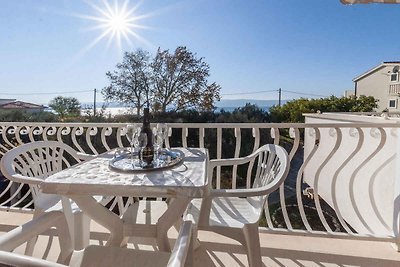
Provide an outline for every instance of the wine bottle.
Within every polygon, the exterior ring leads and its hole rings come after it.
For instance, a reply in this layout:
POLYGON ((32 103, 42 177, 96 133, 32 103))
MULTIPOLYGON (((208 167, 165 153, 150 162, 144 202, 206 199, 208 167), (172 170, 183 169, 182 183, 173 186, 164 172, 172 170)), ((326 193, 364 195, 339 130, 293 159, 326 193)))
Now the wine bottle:
POLYGON ((143 160, 149 167, 152 163, 154 155, 153 138, 153 134, 150 125, 150 119, 149 108, 144 108, 143 125, 141 131, 141 132, 146 134, 147 136, 147 144, 145 148, 143 150, 143 160))

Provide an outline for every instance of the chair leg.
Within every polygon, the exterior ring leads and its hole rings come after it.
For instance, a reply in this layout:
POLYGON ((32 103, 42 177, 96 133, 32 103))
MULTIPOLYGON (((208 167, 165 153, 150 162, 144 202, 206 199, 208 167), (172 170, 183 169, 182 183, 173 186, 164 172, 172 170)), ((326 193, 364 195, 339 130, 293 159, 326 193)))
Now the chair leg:
POLYGON ((192 234, 191 245, 193 250, 196 250, 200 247, 201 243, 200 245, 200 240, 198 238, 198 226, 195 224, 193 224, 192 227, 192 234))
POLYGON ((34 248, 36 244, 38 237, 39 236, 35 236, 35 237, 29 240, 26 245, 25 252, 24 254, 28 256, 32 256, 33 254, 34 248))
POLYGON ((127 248, 127 246, 129 241, 129 237, 127 236, 125 236, 122 241, 120 246, 123 248, 127 248))
POLYGON ((245 225, 243 229, 244 238, 247 251, 247 255, 250 267, 262 267, 261 252, 259 237, 258 225, 257 224, 253 224, 251 225, 245 225))
POLYGON ((188 254, 186 258, 185 267, 193 267, 194 245, 196 241, 198 242, 197 238, 195 239, 193 239, 193 233, 190 241, 188 254))
POLYGON ((89 245, 90 235, 90 224, 91 220, 87 215, 82 212, 78 212, 74 214, 74 246, 75 250, 81 250, 88 246, 89 245))
MULTIPOLYGON (((35 236, 35 237, 29 240, 26 245, 25 252, 24 254, 28 256, 32 256, 33 254, 34 248, 36 244, 38 237, 39 236, 35 236)), ((43 211, 35 210, 33 215, 33 219, 37 218, 38 217, 44 213, 43 211)))
POLYGON ((57 262, 62 264, 66 264, 68 263, 73 252, 74 251, 71 236, 67 222, 65 217, 64 215, 56 225, 57 232, 60 245, 60 253, 57 262))

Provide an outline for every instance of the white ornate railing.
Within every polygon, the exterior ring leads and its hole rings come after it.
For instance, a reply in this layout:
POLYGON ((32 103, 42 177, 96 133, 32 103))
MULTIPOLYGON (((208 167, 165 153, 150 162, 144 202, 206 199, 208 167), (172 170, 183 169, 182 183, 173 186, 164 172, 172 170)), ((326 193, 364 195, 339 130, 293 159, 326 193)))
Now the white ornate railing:
MULTIPOLYGON (((387 200, 382 201, 376 197, 376 187, 383 172, 394 164, 397 156, 393 141, 397 143, 397 124, 389 123, 382 124, 360 123, 312 124, 264 123, 171 123, 166 146, 205 147, 209 149, 211 159, 237 157, 249 154, 265 143, 279 144, 287 149, 291 163, 291 171, 284 184, 276 194, 271 195, 265 209, 265 224, 267 228, 260 227, 260 231, 271 231, 288 234, 310 234, 328 236, 374 239, 396 242, 398 234, 398 214, 399 204, 395 207, 396 192, 389 192, 393 197, 391 204, 392 214, 386 210, 383 215, 379 207, 387 204, 387 200), (360 174, 370 176, 366 183, 371 186, 357 188, 360 174), (360 195, 362 199, 370 204, 360 206, 360 195), (370 220, 364 210, 376 219, 370 220), (342 199, 348 198, 349 203, 343 203, 342 199), (380 163, 381 157, 386 158, 380 163)), ((0 157, 12 148, 24 143, 42 140, 56 140, 67 143, 80 152, 98 154, 116 147, 128 146, 123 129, 126 124, 118 123, 52 123, 6 122, 0 124, 0 157)), ((33 208, 29 189, 25 186, 5 180, 0 183, 0 209, 28 212, 33 208)), ((222 188, 251 187, 251 182, 253 162, 246 166, 233 166, 231 180, 226 179, 226 170, 220 168, 216 170, 215 187, 222 188)), ((130 200, 115 199, 110 205, 110 209, 118 208, 123 210, 130 200)), ((398 183, 394 174, 392 187, 398 183)))

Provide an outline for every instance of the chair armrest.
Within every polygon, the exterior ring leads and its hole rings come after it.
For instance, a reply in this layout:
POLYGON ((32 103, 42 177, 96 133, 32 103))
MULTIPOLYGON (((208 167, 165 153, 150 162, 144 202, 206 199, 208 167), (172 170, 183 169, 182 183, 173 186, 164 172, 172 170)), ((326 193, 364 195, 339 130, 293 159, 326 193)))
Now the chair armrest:
POLYGON ((13 174, 12 175, 12 179, 8 178, 10 176, 6 176, 8 179, 14 182, 27 184, 32 185, 38 185, 42 183, 43 183, 43 179, 39 178, 32 177, 28 177, 20 174, 15 173, 13 174))
POLYGON ((0 265, 6 264, 7 266, 30 267, 64 267, 67 265, 62 265, 57 263, 51 262, 45 260, 39 259, 32 257, 18 254, 10 252, 0 251, 0 265))
POLYGON ((0 250, 7 251, 11 251, 13 250, 22 244, 28 241, 34 237, 44 232, 53 226, 56 226, 63 217, 63 213, 60 211, 53 211, 45 213, 39 217, 20 226, 0 236, 0 250))
POLYGON ((216 159, 210 160, 209 165, 210 168, 212 169, 218 166, 228 166, 239 165, 244 164, 249 162, 257 156, 256 152, 252 154, 245 157, 238 158, 220 159, 216 159))
POLYGON ((190 221, 185 221, 182 225, 171 255, 167 265, 167 267, 181 267, 185 266, 185 263, 189 253, 191 253, 192 245, 191 247, 192 231, 192 222, 190 221))
POLYGON ((78 158, 85 161, 96 158, 96 156, 94 155, 84 153, 78 152, 77 151, 76 155, 78 158))
POLYGON ((270 193, 266 191, 270 188, 266 188, 262 187, 260 188, 240 189, 213 189, 210 193, 209 197, 211 198, 218 197, 250 197, 264 195, 270 193))

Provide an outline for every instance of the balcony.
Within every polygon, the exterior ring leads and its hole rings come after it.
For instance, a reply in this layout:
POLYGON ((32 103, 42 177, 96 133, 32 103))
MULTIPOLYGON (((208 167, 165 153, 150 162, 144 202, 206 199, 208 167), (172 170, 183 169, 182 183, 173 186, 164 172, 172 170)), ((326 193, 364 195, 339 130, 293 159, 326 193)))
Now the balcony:
POLYGON ((398 95, 400 92, 400 84, 398 83, 394 84, 390 84, 389 87, 389 94, 392 95, 398 95))
MULTIPOLYGON (((291 161, 290 173, 283 186, 269 197, 262 223, 259 227, 264 265, 269 266, 337 266, 351 265, 360 266, 400 266, 400 257, 391 244, 399 243, 398 198, 400 185, 396 168, 397 154, 398 118, 388 118, 341 115, 309 116, 305 124, 270 123, 254 124, 240 123, 208 124, 172 123, 166 146, 203 147, 209 148, 211 159, 238 157, 249 154, 263 144, 270 143, 280 144, 287 150, 291 161)), ((10 149, 20 144, 42 140, 56 140, 64 142, 85 153, 98 154, 116 147, 127 146, 126 138, 120 135, 125 124, 69 123, 11 123, 0 123, 0 156, 10 149)), ((199 235, 203 245, 195 252, 195 262, 199 266, 247 266, 246 253, 237 242, 204 232, 199 235)), ((0 184, 0 231, 6 231, 30 219, 33 207, 29 189, 26 185, 13 183, 5 180, 0 184)), ((226 180, 226 169, 216 169, 215 188, 238 188, 249 187, 251 183, 249 167, 242 169, 236 167, 228 171, 233 171, 232 180, 226 180)), ((50 242, 49 237, 42 236, 35 255, 55 260, 56 242, 50 242)), ((102 244, 108 237, 103 227, 93 224, 91 236, 92 242, 102 244)), ((110 209, 117 213, 125 209, 130 200, 123 202, 114 197, 109 204, 110 209)), ((153 249, 154 244, 147 240, 133 240, 129 245, 153 249)), ((171 239, 176 237, 175 229, 170 230, 171 239)))

